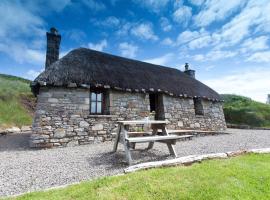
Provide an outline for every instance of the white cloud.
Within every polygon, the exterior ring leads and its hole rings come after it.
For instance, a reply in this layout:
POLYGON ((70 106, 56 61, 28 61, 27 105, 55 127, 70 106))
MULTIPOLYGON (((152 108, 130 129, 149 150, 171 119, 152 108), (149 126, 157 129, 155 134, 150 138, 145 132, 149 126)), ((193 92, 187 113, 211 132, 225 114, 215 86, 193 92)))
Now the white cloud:
POLYGON ((45 62, 45 52, 38 50, 29 48, 28 46, 23 43, 22 43, 15 41, 6 40, 6 43, 0 43, 0 52, 3 52, 10 56, 9 57, 13 59, 19 63, 30 63, 34 64, 43 65, 45 62))
POLYGON ((161 44, 169 46, 175 46, 174 42, 170 37, 169 39, 168 37, 164 39, 161 43, 161 44))
POLYGON ((166 54, 160 57, 148 59, 144 60, 145 62, 154 64, 159 65, 165 65, 169 63, 170 62, 171 62, 173 55, 172 53, 167 53, 169 54, 166 54))
POLYGON ((198 30, 200 31, 193 31, 187 30, 179 34, 177 38, 177 43, 178 45, 185 44, 191 49, 196 49, 208 46, 210 46, 212 42, 212 36, 208 32, 203 29, 198 30))
POLYGON ((71 29, 65 32, 65 34, 72 40, 78 42, 82 42, 86 37, 86 35, 84 31, 77 29, 71 29))
POLYGON ((198 31, 193 31, 187 30, 183 32, 178 35, 177 39, 177 43, 180 44, 184 44, 193 40, 197 38, 199 38, 200 34, 198 31))
POLYGON ((108 40, 104 39, 102 40, 98 43, 94 44, 95 43, 88 43, 88 47, 91 49, 98 51, 103 51, 103 49, 107 47, 108 43, 107 45, 107 41, 108 40))
POLYGON ((27 71, 25 76, 24 77, 28 79, 33 80, 42 72, 44 71, 44 69, 38 70, 39 71, 32 69, 31 69, 27 71))
POLYGON ((142 23, 140 24, 139 24, 135 26, 131 29, 131 34, 133 34, 133 35, 142 39, 151 40, 158 40, 158 38, 154 33, 152 26, 152 24, 150 23, 142 23))
POLYGON ((202 36, 189 42, 188 47, 191 49, 197 49, 209 46, 212 41, 212 37, 209 35, 206 35, 202 36))
POLYGON ((200 6, 206 1, 204 0, 188 0, 191 4, 196 6, 200 6))
POLYGON ((213 39, 217 42, 217 48, 227 47, 235 45, 242 41, 245 38, 252 35, 259 31, 262 32, 270 32, 270 27, 269 29, 270 21, 270 1, 264 0, 259 1, 255 0, 250 0, 240 13, 234 17, 231 21, 224 25, 221 30, 217 32, 212 35, 213 39))
POLYGON ((119 46, 120 51, 122 56, 127 57, 133 58, 136 57, 136 54, 138 50, 138 46, 127 43, 128 42, 122 42, 124 43, 120 43, 119 46))
MULTIPOLYGON (((199 26, 207 26, 216 21, 219 21, 224 20, 229 17, 240 8, 244 5, 244 1, 242 0, 235 0, 231 1, 223 0, 209 0, 207 1, 206 1, 202 9, 199 13, 198 15, 194 16, 194 20, 196 25, 199 26)), ((195 1, 192 3, 201 3, 201 1, 195 1)))
POLYGON ((93 21, 94 24, 98 26, 111 27, 119 27, 121 23, 121 20, 114 16, 110 16, 106 18, 103 20, 98 19, 94 19, 90 20, 93 21))
POLYGON ((105 10, 106 8, 105 3, 104 5, 101 1, 91 0, 83 0, 82 2, 89 8, 94 11, 98 11, 105 10))
POLYGON ((244 41, 242 45, 240 46, 242 47, 241 52, 246 52, 262 50, 268 49, 269 47, 267 43, 269 39, 267 36, 259 36, 261 37, 254 38, 250 38, 244 41))
POLYGON ((186 26, 190 20, 192 16, 192 11, 191 7, 185 6, 183 5, 181 6, 174 11, 173 16, 174 21, 178 23, 184 25, 182 26, 186 26))
POLYGON ((193 56, 192 56, 194 60, 199 61, 213 61, 225 59, 234 57, 239 53, 231 51, 212 50, 210 51, 206 54, 197 54, 193 56))
POLYGON ((218 77, 216 78, 203 81, 205 83, 220 93, 226 93, 237 94, 246 96, 250 97, 255 100, 263 102, 267 101, 266 100, 266 95, 269 94, 269 89, 270 81, 269 76, 270 78, 270 69, 258 69, 256 70, 252 69, 254 70, 236 72, 222 77, 218 77))
POLYGON ((6 39, 3 37, 16 37, 20 35, 39 35, 45 32, 44 29, 44 22, 40 17, 35 15, 28 10, 24 8, 19 4, 15 4, 8 1, 1 1, 0 4, 0 41, 6 39))
POLYGON ((159 12, 167 5, 170 0, 134 0, 132 1, 140 5, 149 9, 150 11, 155 12, 159 12))
POLYGON ((270 51, 263 51, 261 52, 257 52, 253 54, 252 54, 245 60, 248 61, 260 63, 264 63, 262 62, 269 63, 270 61, 270 51))
POLYGON ((160 24, 163 31, 167 32, 171 30, 172 28, 172 26, 167 18, 163 17, 160 19, 160 24))

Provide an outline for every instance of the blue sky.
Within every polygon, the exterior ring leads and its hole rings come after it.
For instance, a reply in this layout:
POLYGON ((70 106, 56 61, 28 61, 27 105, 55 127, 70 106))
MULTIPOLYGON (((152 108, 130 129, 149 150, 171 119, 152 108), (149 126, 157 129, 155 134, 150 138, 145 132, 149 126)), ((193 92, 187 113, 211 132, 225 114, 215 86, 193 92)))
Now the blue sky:
POLYGON ((270 29, 270 0, 191 0, 104 0, 34 0, 30 1, 22 0, 0 0, 0 73, 10 74, 33 79, 44 69, 46 41, 46 31, 53 26, 57 28, 62 36, 61 49, 61 56, 78 47, 86 47, 113 54, 180 69, 182 70, 185 62, 190 63, 191 68, 196 69, 196 78, 221 93, 232 93, 244 95, 262 102, 266 102, 266 96, 270 91, 270 69, 269 65, 270 59, 269 37, 270 29))

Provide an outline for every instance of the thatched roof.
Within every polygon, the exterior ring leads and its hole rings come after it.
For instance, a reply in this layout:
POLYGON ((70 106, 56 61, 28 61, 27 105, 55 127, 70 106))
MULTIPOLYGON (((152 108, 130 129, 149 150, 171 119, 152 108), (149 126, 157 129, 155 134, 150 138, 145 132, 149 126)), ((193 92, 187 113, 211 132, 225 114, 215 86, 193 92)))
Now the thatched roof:
POLYGON ((32 82, 32 89, 35 94, 37 94, 40 86, 82 87, 86 87, 88 88, 94 86, 126 91, 131 92, 157 92, 166 93, 170 95, 188 97, 199 97, 206 98, 210 100, 220 100, 220 95, 207 86, 197 80, 194 79, 177 69, 156 65, 117 56, 84 48, 79 48, 70 52, 65 56, 51 65, 32 82))

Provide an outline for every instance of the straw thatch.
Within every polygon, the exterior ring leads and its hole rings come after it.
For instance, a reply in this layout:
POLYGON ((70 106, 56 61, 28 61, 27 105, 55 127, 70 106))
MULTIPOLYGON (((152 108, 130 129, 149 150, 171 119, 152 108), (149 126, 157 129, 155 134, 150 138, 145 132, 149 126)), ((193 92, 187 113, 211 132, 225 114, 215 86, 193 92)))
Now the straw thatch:
POLYGON ((32 82, 32 89, 35 94, 37 94, 40 86, 83 87, 90 87, 95 86, 127 91, 128 92, 157 92, 166 93, 170 95, 188 97, 199 97, 206 98, 210 100, 220 100, 220 96, 213 90, 199 81, 192 78, 179 70, 134 60, 112 55, 84 48, 79 48, 72 51, 62 58, 51 65, 32 82))

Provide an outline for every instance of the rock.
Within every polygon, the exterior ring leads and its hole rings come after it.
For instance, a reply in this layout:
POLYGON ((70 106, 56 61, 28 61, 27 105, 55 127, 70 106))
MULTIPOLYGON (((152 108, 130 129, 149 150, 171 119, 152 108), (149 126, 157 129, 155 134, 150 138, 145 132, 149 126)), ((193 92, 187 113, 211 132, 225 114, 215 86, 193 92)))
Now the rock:
POLYGON ((66 133, 64 129, 63 128, 59 128, 55 130, 54 133, 54 138, 64 138, 66 135, 66 133))
POLYGON ((198 123, 196 123, 194 124, 195 128, 200 128, 200 124, 198 123))
POLYGON ((73 136, 77 135, 76 134, 76 132, 74 131, 67 131, 66 134, 68 137, 73 136))
POLYGON ((184 123, 183 125, 183 121, 178 121, 178 125, 179 127, 183 127, 184 123))
POLYGON ((75 140, 71 141, 67 143, 67 147, 79 146, 77 145, 79 145, 78 141, 73 141, 75 140))
POLYGON ((60 101, 56 98, 48 98, 48 102, 53 103, 58 103, 60 101))
POLYGON ((171 119, 170 118, 172 117, 170 113, 165 113, 165 118, 171 119))
POLYGON ((85 128, 89 127, 89 123, 85 121, 81 121, 79 125, 81 125, 79 126, 85 128))
POLYGON ((22 132, 27 132, 32 130, 31 127, 32 126, 22 126, 21 129, 22 132))
POLYGON ((261 149, 253 149, 246 151, 249 153, 270 153, 270 148, 265 148, 261 149))
POLYGON ((227 156, 230 157, 238 156, 246 153, 246 151, 244 150, 240 150, 236 151, 226 152, 227 156))
POLYGON ((92 130, 96 131, 103 130, 103 124, 97 124, 93 126, 92 125, 92 130))
POLYGON ((21 132, 21 129, 17 127, 11 127, 13 128, 8 128, 7 131, 9 133, 17 133, 21 132))

